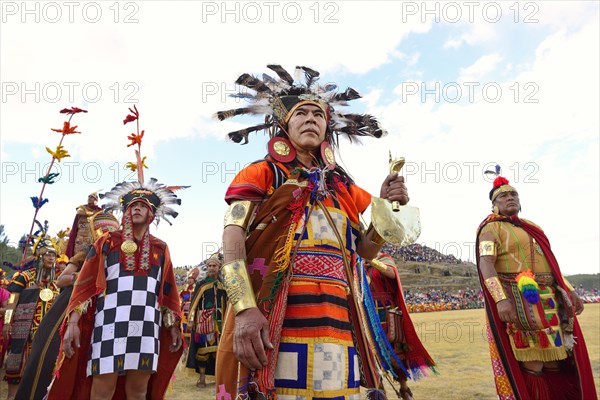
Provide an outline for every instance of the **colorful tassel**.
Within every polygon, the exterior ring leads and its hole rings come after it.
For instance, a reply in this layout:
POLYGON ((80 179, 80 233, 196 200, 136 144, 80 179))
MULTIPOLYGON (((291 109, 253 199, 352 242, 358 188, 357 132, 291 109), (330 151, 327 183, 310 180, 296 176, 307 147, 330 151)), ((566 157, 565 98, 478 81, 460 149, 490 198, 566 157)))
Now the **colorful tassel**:
POLYGON ((529 269, 517 275, 516 279, 518 289, 520 290, 524 298, 531 304, 537 304, 539 300, 539 294, 540 288, 535 280, 535 276, 529 269))

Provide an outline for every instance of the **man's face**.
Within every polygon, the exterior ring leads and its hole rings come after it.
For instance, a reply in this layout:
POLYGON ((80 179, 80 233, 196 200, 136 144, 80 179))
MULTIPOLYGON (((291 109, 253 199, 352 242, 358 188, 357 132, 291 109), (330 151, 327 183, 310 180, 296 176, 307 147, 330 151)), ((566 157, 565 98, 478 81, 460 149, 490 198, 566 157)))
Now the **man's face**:
POLYGON ((90 195, 89 197, 88 195, 88 205, 92 205, 96 204, 96 200, 97 201, 95 197, 90 195))
POLYGON ((288 130, 289 138, 295 148, 310 151, 317 149, 325 139, 327 124, 326 116, 324 111, 316 105, 303 105, 294 111, 288 123, 288 130))
POLYGON ((519 197, 517 192, 513 191, 500 193, 495 199, 493 204, 497 206, 501 215, 510 216, 517 215, 521 207, 519 197))
POLYGON ((132 219, 133 225, 142 225, 147 224, 150 211, 149 207, 143 201, 137 201, 131 205, 132 219))
POLYGON ((48 251, 42 257, 42 262, 44 267, 47 268, 51 268, 54 266, 56 259, 56 255, 54 252, 48 251))
POLYGON ((219 264, 215 261, 209 261, 207 264, 207 275, 213 278, 217 278, 219 269, 219 264))
POLYGON ((188 281, 187 279, 188 285, 193 285, 195 283, 195 279, 192 277, 188 277, 188 281))

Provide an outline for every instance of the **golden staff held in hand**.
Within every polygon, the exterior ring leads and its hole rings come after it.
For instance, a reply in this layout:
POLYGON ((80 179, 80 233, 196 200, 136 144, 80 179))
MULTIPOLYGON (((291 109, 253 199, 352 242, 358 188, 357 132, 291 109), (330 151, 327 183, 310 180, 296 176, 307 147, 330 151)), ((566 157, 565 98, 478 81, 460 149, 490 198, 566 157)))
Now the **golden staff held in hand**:
MULTIPOLYGON (((400 172, 405 163, 405 159, 404 157, 400 157, 396 159, 392 159, 391 151, 389 151, 389 168, 390 174, 396 173, 400 174, 400 172)), ((397 213, 400 209, 400 203, 397 201, 393 201, 392 204, 392 210, 397 213)))

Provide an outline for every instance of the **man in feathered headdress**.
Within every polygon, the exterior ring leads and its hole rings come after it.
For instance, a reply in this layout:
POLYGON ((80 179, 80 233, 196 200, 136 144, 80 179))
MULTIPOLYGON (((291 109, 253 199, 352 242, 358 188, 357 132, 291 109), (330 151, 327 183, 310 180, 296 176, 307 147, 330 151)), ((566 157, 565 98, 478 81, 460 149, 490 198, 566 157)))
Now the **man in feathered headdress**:
MULTIPOLYGON (((361 137, 380 137, 386 133, 373 116, 344 113, 338 108, 361 96, 352 88, 338 94, 334 84, 321 85, 317 83, 319 73, 307 67, 297 67, 295 79, 279 65, 268 65, 279 77, 264 75, 262 80, 247 74, 240 76, 236 82, 253 90, 257 94, 240 93, 238 97, 250 99, 248 107, 216 113, 219 120, 246 113, 267 115, 263 124, 229 133, 234 142, 247 142, 249 132, 270 128, 267 157, 243 169, 234 179, 224 196, 229 208, 226 214, 223 238, 224 263, 221 274, 231 305, 228 312, 217 357, 217 399, 234 398, 239 394, 272 399, 279 395, 306 397, 360 399, 360 385, 370 388, 368 398, 381 398, 383 386, 360 312, 359 293, 352 276, 358 254, 367 259, 375 258, 384 241, 371 225, 367 231, 361 232, 359 217, 370 205, 371 195, 356 185, 348 174, 336 163, 332 147, 336 147, 340 134, 352 140, 361 137)), ((384 179, 379 197, 405 205, 409 197, 402 177, 392 174, 384 179)))
POLYGON ((521 206, 518 192, 501 173, 499 167, 490 172, 497 176, 489 195, 494 210, 478 227, 476 250, 479 276, 484 292, 488 326, 488 338, 498 396, 502 399, 587 399, 596 398, 593 376, 584 339, 576 317, 583 311, 583 304, 567 280, 563 277, 547 237, 540 227, 518 216, 521 206))
POLYGON ((14 398, 16 391, 21 380, 23 371, 30 349, 31 344, 41 320, 49 310, 55 297, 60 292, 55 284, 56 272, 56 262, 57 252, 51 239, 42 234, 33 249, 34 257, 24 263, 20 271, 14 274, 11 282, 7 288, 11 293, 4 316, 3 334, 6 339, 12 334, 9 350, 6 360, 6 372, 4 380, 8 382, 8 398, 14 398))
POLYGON ((151 221, 178 216, 170 206, 181 202, 170 187, 160 184, 153 178, 146 182, 143 178, 141 158, 137 150, 138 181, 120 183, 101 197, 110 200, 103 208, 108 212, 119 210, 123 213, 121 230, 105 233, 95 242, 86 259, 76 280, 63 325, 63 338, 54 380, 49 390, 49 399, 93 398, 98 399, 124 398, 133 399, 162 399, 182 352, 181 311, 174 272, 167 244, 149 233, 151 221))

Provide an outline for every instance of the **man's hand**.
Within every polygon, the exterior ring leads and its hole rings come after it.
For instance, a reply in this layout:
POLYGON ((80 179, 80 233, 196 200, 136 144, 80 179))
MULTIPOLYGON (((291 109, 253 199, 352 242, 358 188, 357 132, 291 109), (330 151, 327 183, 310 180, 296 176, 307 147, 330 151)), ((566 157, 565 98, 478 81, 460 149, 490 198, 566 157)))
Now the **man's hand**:
POLYGON ((583 312, 584 306, 582 301, 575 291, 572 291, 568 293, 572 304, 575 310, 575 315, 579 315, 583 312))
POLYGON ((387 176, 381 187, 380 194, 380 198, 389 200, 390 201, 398 201, 402 205, 406 205, 409 200, 407 189, 404 183, 404 177, 395 173, 387 176))
POLYGON ((63 350, 67 358, 71 358, 74 354, 74 350, 71 344, 74 342, 76 348, 80 348, 80 331, 77 323, 73 322, 69 322, 63 340, 63 350))
POLYGON ((169 328, 170 335, 172 340, 171 344, 169 348, 170 352, 176 352, 179 350, 182 345, 181 332, 178 324, 175 324, 169 328))
POLYGON ((517 323, 517 317, 516 308, 512 301, 508 299, 504 299, 497 303, 497 308, 500 319, 504 322, 509 323, 517 323))
POLYGON ((269 338, 269 323, 257 307, 253 307, 240 312, 235 318, 234 343, 233 349, 237 359, 246 367, 252 370, 262 369, 267 363, 265 348, 272 350, 274 348, 269 338))

